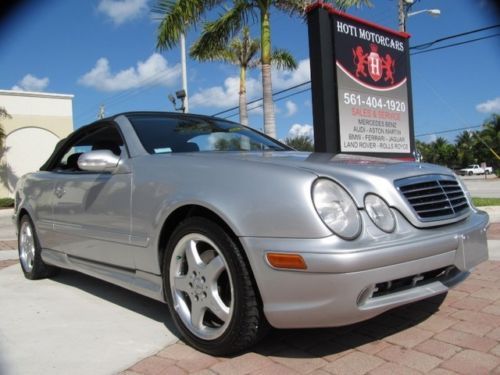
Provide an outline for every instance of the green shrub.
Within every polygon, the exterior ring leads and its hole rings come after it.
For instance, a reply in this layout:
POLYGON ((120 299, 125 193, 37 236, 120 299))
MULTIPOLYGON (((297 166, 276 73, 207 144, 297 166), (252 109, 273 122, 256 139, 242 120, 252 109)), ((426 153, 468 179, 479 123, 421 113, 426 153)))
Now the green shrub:
POLYGON ((10 208, 14 207, 14 199, 12 198, 0 198, 0 208, 10 208))

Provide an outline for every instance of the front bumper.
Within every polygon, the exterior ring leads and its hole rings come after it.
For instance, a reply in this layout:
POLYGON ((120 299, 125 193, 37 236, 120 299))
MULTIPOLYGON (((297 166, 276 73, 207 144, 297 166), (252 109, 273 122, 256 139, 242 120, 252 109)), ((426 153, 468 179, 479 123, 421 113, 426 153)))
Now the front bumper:
POLYGON ((486 232, 488 224, 488 215, 481 211, 473 213, 463 221, 442 227, 427 229, 417 229, 408 224, 404 218, 396 212, 398 229, 391 235, 383 233, 371 223, 370 219, 362 211, 364 226, 362 236, 354 241, 344 241, 335 236, 319 239, 297 239, 244 237, 240 238, 250 261, 263 302, 265 315, 272 326, 279 328, 300 328, 341 326, 368 319, 395 307, 446 292, 450 287, 466 278, 471 268, 488 259, 486 232), (306 271, 274 270, 267 262, 265 256, 266 252, 284 252, 301 254, 308 267, 306 271), (400 282, 407 279, 411 284, 381 293, 376 290, 381 287, 400 282), (422 275, 433 275, 436 269, 440 276, 419 284, 422 275))

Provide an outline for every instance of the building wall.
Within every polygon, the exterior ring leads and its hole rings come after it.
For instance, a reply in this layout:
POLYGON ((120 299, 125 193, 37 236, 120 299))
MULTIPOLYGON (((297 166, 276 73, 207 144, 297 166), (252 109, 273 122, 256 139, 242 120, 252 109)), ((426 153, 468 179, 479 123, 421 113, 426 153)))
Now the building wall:
POLYGON ((26 173, 36 171, 49 157, 58 141, 73 131, 72 102, 73 95, 69 95, 0 90, 0 107, 4 108, 13 117, 0 120, 6 135, 4 143, 4 155, 2 161, 3 168, 0 177, 0 197, 13 196, 15 185, 20 177, 26 173))

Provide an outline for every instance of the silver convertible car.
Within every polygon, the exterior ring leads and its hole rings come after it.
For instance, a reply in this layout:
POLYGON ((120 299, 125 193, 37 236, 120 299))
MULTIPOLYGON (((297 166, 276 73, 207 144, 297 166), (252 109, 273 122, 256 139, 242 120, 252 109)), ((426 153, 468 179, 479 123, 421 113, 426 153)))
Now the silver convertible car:
POLYGON ((488 215, 474 208, 463 183, 448 169, 433 165, 355 156, 296 152, 285 145, 260 133, 235 123, 211 117, 153 112, 135 112, 116 115, 81 128, 59 143, 50 159, 36 172, 22 177, 18 183, 14 218, 18 229, 20 263, 27 279, 35 279, 50 276, 60 268, 72 269, 110 282, 166 303, 178 329, 188 343, 207 353, 222 354, 239 351, 255 343, 269 327, 294 328, 341 326, 368 319, 392 308, 439 294, 466 278, 470 269, 488 258, 486 235, 488 215))

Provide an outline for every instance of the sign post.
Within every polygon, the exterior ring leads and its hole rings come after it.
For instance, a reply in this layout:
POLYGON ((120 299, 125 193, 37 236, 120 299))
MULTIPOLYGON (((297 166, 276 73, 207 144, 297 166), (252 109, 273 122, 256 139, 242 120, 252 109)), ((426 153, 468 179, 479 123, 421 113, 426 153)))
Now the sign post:
POLYGON ((414 138, 408 42, 409 35, 386 28, 337 11, 328 4, 317 2, 308 8, 308 19, 314 126, 315 151, 319 152, 359 154, 373 156, 401 158, 410 158, 415 147, 414 138))

